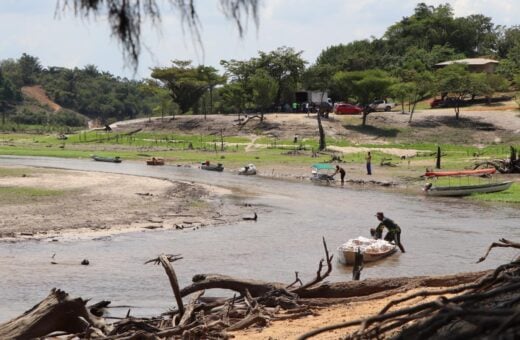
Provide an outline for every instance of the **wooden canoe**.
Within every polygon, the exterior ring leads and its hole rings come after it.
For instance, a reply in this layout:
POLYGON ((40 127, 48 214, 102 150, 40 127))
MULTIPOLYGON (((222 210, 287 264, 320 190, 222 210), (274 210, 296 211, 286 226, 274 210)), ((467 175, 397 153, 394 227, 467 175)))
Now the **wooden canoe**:
POLYGON ((153 165, 151 166, 160 165, 164 165, 165 163, 165 162, 163 158, 158 158, 154 157, 146 161, 147 165, 153 165))

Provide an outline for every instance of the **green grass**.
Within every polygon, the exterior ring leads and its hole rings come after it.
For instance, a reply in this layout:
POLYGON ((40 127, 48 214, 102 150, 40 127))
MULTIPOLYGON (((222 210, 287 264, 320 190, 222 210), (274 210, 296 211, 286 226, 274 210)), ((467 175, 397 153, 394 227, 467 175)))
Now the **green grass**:
MULTIPOLYGON (((225 137, 225 151, 220 151, 220 135, 192 135, 170 134, 162 132, 139 132, 130 136, 102 131, 90 131, 72 135, 66 141, 58 140, 56 135, 49 134, 43 135, 14 133, 0 134, 0 154, 20 156, 40 156, 70 158, 89 158, 94 154, 102 156, 118 156, 125 160, 143 161, 152 156, 165 158, 168 164, 198 163, 206 160, 223 163, 227 169, 242 166, 248 163, 254 163, 259 166, 282 165, 306 166, 311 164, 330 160, 330 156, 321 154, 319 158, 311 158, 311 150, 318 150, 318 139, 302 139, 295 143, 290 139, 279 139, 264 137, 258 138, 254 144, 260 147, 244 153, 245 145, 251 141, 249 137, 225 137), (289 151, 299 150, 299 154, 291 155, 289 151)), ((377 166, 383 158, 390 159, 393 164, 400 163, 400 167, 423 170, 427 166, 432 167, 435 163, 437 144, 424 142, 420 143, 392 143, 392 137, 389 144, 363 144, 355 145, 346 138, 336 138, 328 137, 327 146, 357 146, 372 149, 373 163, 377 166), (420 150, 419 154, 408 162, 384 152, 384 148, 411 149, 420 150)), ((472 168, 476 159, 497 158, 507 158, 509 154, 509 146, 504 144, 497 145, 493 144, 482 147, 468 145, 442 144, 442 170, 456 170, 472 168)), ((360 164, 365 162, 365 152, 345 154, 342 159, 349 163, 360 164)))
POLYGON ((65 194, 65 191, 61 190, 56 190, 39 188, 31 187, 0 187, 0 202, 3 204, 11 204, 24 203, 32 201, 36 201, 42 198, 60 196, 65 194))
POLYGON ((493 193, 479 194, 475 194, 470 196, 471 199, 482 201, 496 202, 509 203, 520 203, 520 183, 514 183, 508 190, 500 192, 493 193))

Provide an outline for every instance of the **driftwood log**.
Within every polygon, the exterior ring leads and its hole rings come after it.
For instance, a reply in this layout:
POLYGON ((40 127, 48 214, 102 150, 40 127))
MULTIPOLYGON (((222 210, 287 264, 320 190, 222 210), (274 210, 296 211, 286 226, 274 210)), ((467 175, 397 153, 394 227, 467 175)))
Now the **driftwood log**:
POLYGON ((500 173, 506 174, 511 173, 520 173, 520 155, 519 157, 520 152, 516 150, 517 149, 510 145, 510 155, 508 159, 497 159, 493 160, 481 161, 475 163, 474 169, 477 169, 481 167, 491 167, 496 169, 500 173))
MULTIPOLYGON (((358 330, 353 333, 346 335, 345 339, 370 339, 374 338, 415 339, 515 339, 520 337, 520 264, 520 257, 510 263, 500 266, 495 270, 473 282, 439 290, 432 291, 424 290, 390 302, 376 315, 367 318, 331 325, 305 333, 297 339, 301 340, 307 339, 328 331, 355 326, 359 326, 358 330), (400 303, 424 296, 438 296, 437 300, 417 304, 410 307, 394 310, 400 303), (458 294, 448 299, 445 294, 458 294)), ((497 243, 493 243, 479 262, 484 260, 492 249, 496 247, 504 247, 520 249, 520 243, 502 239, 497 243)))
MULTIPOLYGON (((312 307, 333 303, 369 300, 384 297, 422 287, 423 290, 390 302, 380 313, 369 318, 325 327, 303 335, 303 339, 334 329, 353 326, 361 327, 355 332, 346 336, 353 339, 384 338, 397 334, 403 339, 426 338, 442 334, 443 325, 454 325, 461 328, 460 335, 476 336, 482 328, 485 334, 492 337, 498 334, 520 335, 520 323, 518 309, 520 301, 520 262, 516 261, 502 266, 493 271, 434 277, 376 279, 338 283, 322 283, 332 270, 332 258, 323 239, 325 255, 318 265, 317 274, 306 283, 302 282, 297 271, 295 281, 289 285, 251 280, 242 280, 223 275, 211 274, 196 275, 191 285, 180 290, 172 263, 180 259, 180 255, 162 255, 147 262, 161 264, 165 270, 174 294, 177 308, 156 318, 141 318, 127 317, 108 325, 102 317, 103 310, 110 302, 104 301, 87 308, 85 300, 69 298, 67 294, 59 290, 53 290, 50 295, 37 305, 19 317, 0 325, 0 339, 23 339, 44 337, 50 334, 81 338, 126 339, 200 339, 227 339, 233 331, 255 326, 263 327, 276 320, 285 320, 314 314, 312 307), (219 298, 203 297, 205 289, 220 288, 238 292, 231 298, 219 298), (424 296, 439 296, 438 300, 396 310, 403 302, 424 296), (497 298, 504 303, 494 306, 489 314, 485 307, 497 298), (184 306, 181 297, 191 295, 189 302, 184 306), (415 324, 403 330, 410 322, 415 324), (448 299, 445 294, 456 295, 448 299), (444 289, 427 290, 440 287, 444 289)), ((498 247, 520 248, 520 244, 503 239, 488 250, 498 247)))
POLYGON ((30 339, 40 337, 55 332, 63 332, 67 334, 84 334, 90 329, 98 329, 105 333, 109 331, 110 327, 105 324, 103 320, 90 313, 86 307, 86 301, 79 298, 73 299, 69 298, 68 294, 63 291, 57 289, 53 289, 48 296, 32 308, 20 316, 5 323, 0 325, 0 339, 30 339))

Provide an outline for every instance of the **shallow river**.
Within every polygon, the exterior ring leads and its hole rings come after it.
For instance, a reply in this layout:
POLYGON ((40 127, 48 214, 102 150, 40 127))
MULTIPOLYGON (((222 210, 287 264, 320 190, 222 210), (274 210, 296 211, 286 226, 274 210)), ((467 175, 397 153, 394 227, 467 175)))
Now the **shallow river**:
MULTIPOLYGON (((257 222, 244 221, 235 224, 191 230, 152 231, 124 234, 99 239, 52 242, 48 241, 32 241, 0 244, 0 323, 21 313, 46 296, 52 287, 64 289, 76 297, 90 298, 94 301, 107 299, 117 306, 131 306, 133 315, 147 315, 156 314, 174 305, 170 286, 162 268, 142 263, 162 253, 181 254, 184 258, 174 264, 182 286, 189 284, 193 275, 199 273, 220 273, 246 278, 290 282, 294 279, 294 271, 299 271, 301 279, 312 278, 323 253, 321 238, 325 237, 332 252, 347 239, 363 235, 368 236, 368 229, 377 225, 375 211, 383 211, 403 228, 402 242, 408 253, 399 253, 379 263, 366 266, 362 273, 363 278, 441 274, 488 269, 512 259, 517 252, 505 250, 497 250, 483 264, 474 264, 492 242, 501 237, 520 239, 520 212, 518 208, 468 202, 462 199, 434 198, 402 195, 348 186, 344 188, 315 186, 307 182, 287 182, 256 177, 244 177, 228 173, 201 172, 197 169, 168 166, 152 168, 140 164, 127 162, 119 164, 103 163, 86 160, 0 156, 0 165, 26 165, 80 170, 99 171, 193 181, 255 192, 255 198, 226 197, 227 201, 240 199, 269 211, 261 214, 257 222), (84 258, 89 258, 90 266, 77 265, 84 258), (59 264, 51 265, 51 257, 54 253, 59 264)), ((334 268, 329 281, 351 280, 351 270, 334 262, 334 268)), ((111 310, 114 315, 126 313, 127 307, 111 310)))

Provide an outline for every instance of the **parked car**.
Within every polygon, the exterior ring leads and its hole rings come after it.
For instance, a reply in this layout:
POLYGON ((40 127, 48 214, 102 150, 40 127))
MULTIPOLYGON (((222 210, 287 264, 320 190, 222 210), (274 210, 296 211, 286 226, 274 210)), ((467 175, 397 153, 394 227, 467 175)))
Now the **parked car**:
POLYGON ((338 115, 349 114, 359 114, 363 112, 363 108, 360 107, 352 104, 344 103, 342 103, 335 106, 334 113, 338 115))
POLYGON ((457 106, 457 100, 458 102, 458 106, 464 106, 468 105, 468 101, 466 100, 462 100, 458 101, 457 98, 447 97, 445 99, 435 98, 430 102, 430 107, 433 108, 444 108, 453 107, 457 106))
POLYGON ((443 107, 445 101, 439 98, 434 98, 430 103, 430 107, 432 108, 436 108, 443 107))
POLYGON ((368 105, 368 109, 370 112, 377 111, 383 111, 387 112, 393 110, 391 109, 398 105, 392 102, 389 102, 385 100, 375 100, 375 101, 368 105))

